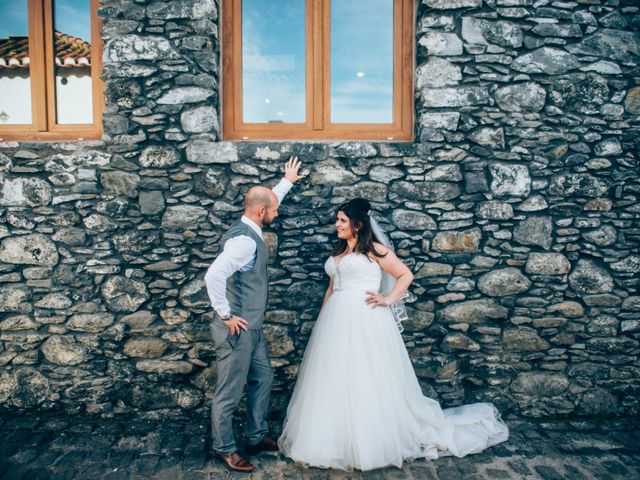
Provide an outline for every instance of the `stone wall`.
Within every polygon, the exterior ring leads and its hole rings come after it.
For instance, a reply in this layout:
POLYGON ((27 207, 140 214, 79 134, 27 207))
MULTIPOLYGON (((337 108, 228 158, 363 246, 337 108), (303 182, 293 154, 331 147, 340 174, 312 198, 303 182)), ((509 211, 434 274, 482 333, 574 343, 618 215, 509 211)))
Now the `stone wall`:
POLYGON ((639 9, 634 1, 426 0, 416 4, 416 139, 415 143, 220 142, 218 5, 212 0, 105 0, 100 13, 104 21, 106 101, 104 141, 63 143, 0 143, 0 401, 3 409, 63 409, 66 413, 176 415, 207 415, 207 398, 215 378, 215 354, 207 330, 212 315, 202 282, 205 271, 219 251, 219 235, 240 214, 242 194, 253 184, 277 182, 283 162, 293 153, 302 159, 310 175, 296 186, 282 206, 280 218, 267 235, 271 256, 271 297, 266 329, 276 374, 272 407, 274 424, 281 420, 327 281, 322 267, 332 242, 335 205, 357 194, 370 199, 380 220, 415 275, 404 339, 425 392, 448 406, 479 400, 494 401, 503 413, 529 416, 638 414, 640 332, 638 162, 640 139, 639 9))

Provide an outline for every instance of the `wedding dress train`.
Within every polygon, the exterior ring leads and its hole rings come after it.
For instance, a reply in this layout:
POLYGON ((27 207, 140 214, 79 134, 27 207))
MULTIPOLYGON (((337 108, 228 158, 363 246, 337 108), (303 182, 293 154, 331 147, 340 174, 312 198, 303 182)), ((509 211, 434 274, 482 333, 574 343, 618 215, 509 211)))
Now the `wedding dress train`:
POLYGON ((389 309, 382 307, 373 308, 365 304, 366 290, 379 290, 382 272, 378 263, 361 254, 351 253, 338 260, 331 256, 325 264, 325 270, 333 278, 334 289, 320 313, 310 338, 288 408, 282 434, 278 441, 281 451, 292 459, 307 465, 327 468, 368 470, 393 465, 401 467, 403 461, 421 458, 434 459, 448 454, 460 457, 478 452, 508 439, 509 430, 492 403, 476 403, 443 410, 437 401, 423 395, 401 335, 389 309))

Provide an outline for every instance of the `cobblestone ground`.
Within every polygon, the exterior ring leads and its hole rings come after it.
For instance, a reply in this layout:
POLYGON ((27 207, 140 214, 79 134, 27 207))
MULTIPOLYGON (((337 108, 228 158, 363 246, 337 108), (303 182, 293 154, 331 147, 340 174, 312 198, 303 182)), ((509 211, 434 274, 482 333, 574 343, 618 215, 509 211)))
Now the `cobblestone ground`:
POLYGON ((0 419, 0 478, 9 480, 68 479, 98 479, 102 480, 133 479, 189 480, 238 478, 267 479, 391 479, 542 479, 547 480, 640 479, 640 418, 613 420, 538 423, 523 421, 507 421, 511 429, 511 440, 481 453, 461 458, 444 457, 436 461, 415 461, 404 465, 402 469, 390 468, 365 473, 355 472, 348 473, 311 468, 305 469, 275 454, 262 454, 251 459, 259 468, 251 475, 230 473, 214 460, 210 454, 206 425, 183 421, 155 422, 139 419, 123 421, 67 417, 14 417, 0 419))

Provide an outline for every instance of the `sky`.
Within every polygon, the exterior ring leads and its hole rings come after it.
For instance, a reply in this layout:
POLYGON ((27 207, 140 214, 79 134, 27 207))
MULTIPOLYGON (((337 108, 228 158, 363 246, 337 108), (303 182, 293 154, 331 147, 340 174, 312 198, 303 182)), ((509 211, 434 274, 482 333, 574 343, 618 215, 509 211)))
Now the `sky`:
MULTIPOLYGON (((331 107, 332 121, 336 123, 391 123, 393 107, 393 0, 331 0, 331 107)), ((243 120, 248 123, 283 122, 303 124, 305 117, 305 0, 243 0, 243 120)), ((53 0, 55 30, 90 41, 90 19, 89 0, 53 0)), ((27 0, 0 0, 0 38, 11 36, 23 36, 27 34, 27 0)))
MULTIPOLYGON (((332 121, 336 123, 392 123, 393 104, 393 0, 331 0, 331 101, 332 121)), ((302 123, 305 119, 305 0, 243 0, 243 116, 246 123, 284 122, 289 123, 302 123)))
MULTIPOLYGON (((72 35, 81 38, 86 41, 90 41, 90 4, 89 0, 54 0, 54 17, 55 29, 63 33, 72 35)), ((5 38, 9 36, 26 36, 28 27, 27 14, 27 0, 0 0, 0 38, 5 38)))
POLYGON ((0 0, 0 38, 5 38, 9 36, 25 36, 27 33, 27 0, 0 0))
POLYGON ((393 97, 393 0, 331 0, 331 111, 332 123, 392 123, 393 97))
POLYGON ((242 0, 243 72, 243 119, 245 123, 266 123, 271 122, 304 123, 305 116, 305 0, 242 0))

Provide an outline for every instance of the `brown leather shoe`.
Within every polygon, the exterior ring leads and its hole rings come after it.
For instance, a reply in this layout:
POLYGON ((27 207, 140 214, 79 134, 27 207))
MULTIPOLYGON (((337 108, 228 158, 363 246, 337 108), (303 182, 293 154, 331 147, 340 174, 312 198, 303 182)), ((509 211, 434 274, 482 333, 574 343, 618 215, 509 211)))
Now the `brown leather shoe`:
POLYGON ((248 473, 254 471, 254 466, 245 459, 237 451, 227 455, 218 453, 215 454, 215 457, 223 463, 229 470, 248 473))
POLYGON ((277 442, 273 438, 268 435, 266 435, 258 444, 254 445, 246 445, 245 450, 248 454, 253 455, 257 454, 263 451, 278 451, 279 449, 277 442))

